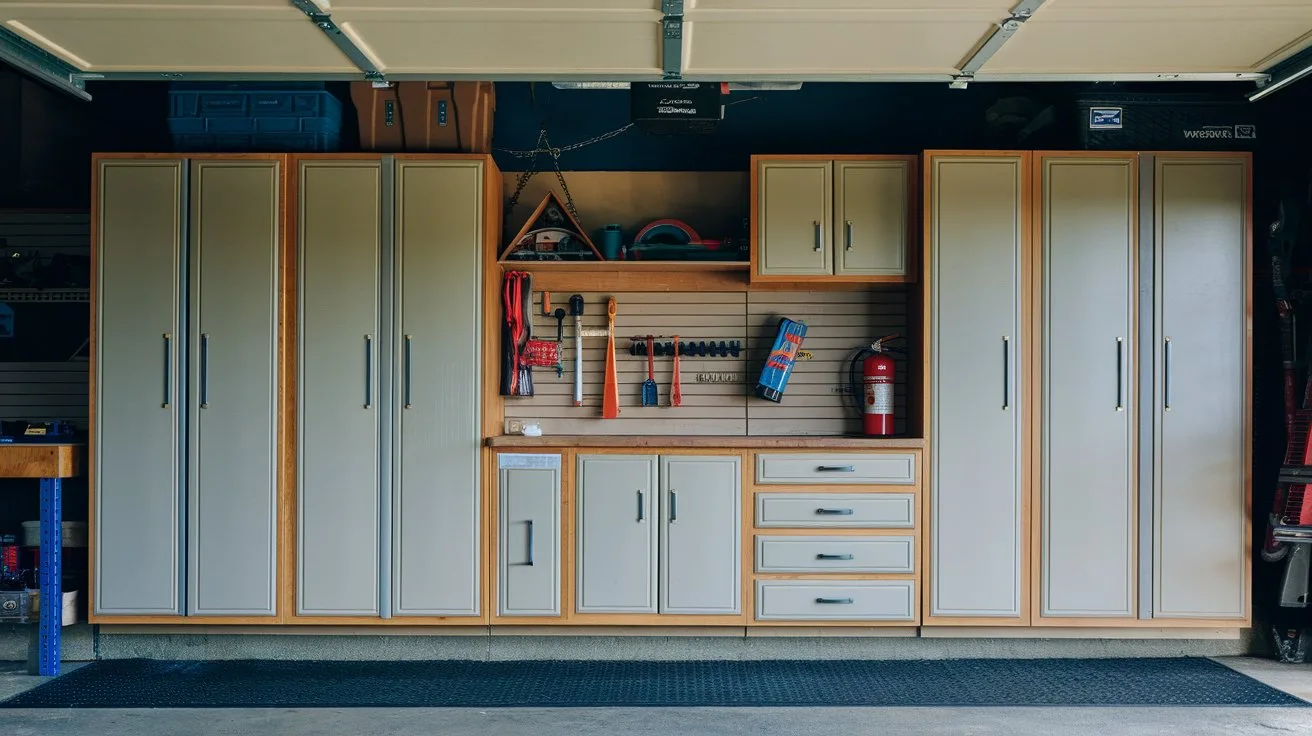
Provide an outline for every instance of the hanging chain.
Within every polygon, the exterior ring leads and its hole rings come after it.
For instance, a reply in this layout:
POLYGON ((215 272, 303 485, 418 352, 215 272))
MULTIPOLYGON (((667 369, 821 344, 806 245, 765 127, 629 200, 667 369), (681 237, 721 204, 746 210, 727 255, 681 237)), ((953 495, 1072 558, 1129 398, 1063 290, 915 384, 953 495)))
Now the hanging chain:
POLYGON ((633 122, 620 128, 576 143, 561 147, 551 146, 546 128, 541 129, 535 147, 530 150, 496 149, 517 158, 531 159, 531 165, 518 176, 515 190, 507 203, 505 212, 507 216, 513 211, 529 181, 537 174, 541 154, 546 154, 549 158, 565 199, 565 206, 575 221, 580 221, 577 209, 559 164, 561 154, 617 137, 633 127, 633 122))

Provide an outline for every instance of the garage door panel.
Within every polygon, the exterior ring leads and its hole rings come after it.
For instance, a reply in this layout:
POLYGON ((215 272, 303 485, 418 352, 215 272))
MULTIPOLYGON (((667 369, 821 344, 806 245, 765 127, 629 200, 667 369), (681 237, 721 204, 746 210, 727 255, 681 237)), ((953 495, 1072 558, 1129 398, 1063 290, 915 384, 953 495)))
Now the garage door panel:
POLYGON ((819 73, 852 74, 883 72, 930 73, 950 74, 971 48, 988 34, 992 22, 986 17, 933 18, 919 13, 851 13, 814 13, 755 14, 752 18, 730 18, 723 14, 697 14, 687 24, 692 44, 684 69, 693 74, 736 73, 819 73))
POLYGON ((660 27, 657 16, 637 18, 578 13, 533 14, 526 11, 517 13, 514 19, 499 19, 493 23, 483 14, 462 14, 464 18, 445 14, 369 15, 354 20, 349 13, 334 13, 343 28, 361 41, 389 72, 406 74, 452 72, 496 74, 565 72, 578 73, 613 71, 648 74, 660 74, 660 27))
POLYGON ((475 7, 480 12, 494 13, 499 10, 522 10, 539 11, 562 10, 601 10, 625 12, 640 11, 650 11, 659 15, 661 0, 480 0, 476 3, 469 0, 315 0, 322 7, 327 5, 336 18, 354 11, 421 10, 468 10, 475 7))
POLYGON ((981 73, 1156 72, 1257 71, 1305 46, 1308 30, 1312 25, 1312 4, 1244 7, 1218 7, 1205 0, 1153 0, 1146 7, 1093 9, 1093 0, 1078 0, 1072 5, 1064 4, 1038 12, 985 66, 981 73))
MULTIPOLYGON (((1000 20, 1007 16, 1011 7, 1016 4, 1016 0, 920 0, 913 2, 906 0, 826 0, 822 3, 824 10, 866 10, 899 11, 912 8, 926 12, 944 11, 977 10, 990 11, 1000 20)), ((712 10, 794 10, 815 12, 817 3, 813 0, 697 0, 695 9, 688 9, 685 15, 695 15, 697 11, 712 10)))
POLYGON ((273 68, 290 72, 352 72, 356 67, 294 8, 271 11, 222 9, 112 11, 97 9, 54 7, 36 9, 0 7, 0 20, 7 29, 89 71, 216 71, 273 68))

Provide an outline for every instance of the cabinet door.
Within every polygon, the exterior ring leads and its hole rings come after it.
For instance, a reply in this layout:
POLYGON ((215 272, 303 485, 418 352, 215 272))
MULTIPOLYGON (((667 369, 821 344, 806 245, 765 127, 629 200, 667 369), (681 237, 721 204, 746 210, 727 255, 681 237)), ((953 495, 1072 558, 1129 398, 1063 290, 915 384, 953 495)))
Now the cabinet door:
POLYGON ((906 276, 908 271, 908 232, 910 165, 909 161, 890 160, 886 161, 840 162, 835 163, 835 212, 833 228, 836 274, 859 275, 906 276))
POLYGON ((1155 165, 1156 201, 1158 338, 1154 346, 1157 370, 1154 586, 1154 618, 1242 618, 1248 616, 1246 564, 1248 436, 1247 332, 1250 326, 1245 288, 1249 280, 1249 170, 1246 157, 1159 158, 1155 165))
POLYGON ((181 446, 182 357, 185 346, 180 324, 180 302, 183 281, 181 239, 185 166, 183 160, 107 160, 98 162, 95 195, 96 288, 92 444, 94 449, 91 488, 94 507, 95 614, 181 614, 181 446))
POLYGON ((757 253, 756 274, 761 275, 828 275, 832 273, 832 164, 827 161, 795 162, 769 160, 757 162, 757 253))
POLYGON ((378 364, 381 197, 381 166, 380 162, 311 160, 299 164, 298 338, 298 580, 297 613, 301 615, 377 615, 379 611, 379 521, 380 501, 378 364))
POLYGON ((500 474, 498 569, 499 587, 498 616, 560 616, 559 518, 560 492, 560 456, 501 454, 499 458, 500 474))
POLYGON ((661 457, 660 612, 666 614, 739 614, 741 610, 741 470, 739 457, 673 457, 661 457))
POLYGON ((481 347, 482 163, 470 162, 398 162, 396 173, 396 303, 399 308, 394 377, 398 455, 393 494, 394 612, 399 615, 478 615, 480 592, 480 445, 481 347))
POLYGON ((576 610, 581 613, 657 612, 656 586, 657 522, 655 517, 657 482, 657 458, 653 456, 579 455, 578 460, 577 504, 578 508, 577 577, 576 610))
POLYGON ((930 158, 933 173, 927 198, 931 211, 931 387, 933 443, 931 482, 930 616, 1016 618, 1022 617, 1023 564, 1021 519, 1023 504, 1021 421, 1024 411, 1024 353, 1020 326, 1023 231, 1022 197, 1026 155, 972 156, 935 155, 930 158))
POLYGON ((276 594, 277 358, 280 167, 276 160, 247 159, 239 161, 204 160, 192 162, 191 245, 191 417, 188 552, 188 612, 192 614, 274 615, 276 594))
POLYGON ((1137 567, 1134 541, 1137 528, 1132 433, 1135 378, 1132 325, 1134 293, 1133 264, 1137 256, 1135 162, 1133 157, 1064 158, 1055 156, 1042 159, 1041 290, 1042 369, 1041 432, 1041 611, 1044 616, 1134 616, 1137 567))

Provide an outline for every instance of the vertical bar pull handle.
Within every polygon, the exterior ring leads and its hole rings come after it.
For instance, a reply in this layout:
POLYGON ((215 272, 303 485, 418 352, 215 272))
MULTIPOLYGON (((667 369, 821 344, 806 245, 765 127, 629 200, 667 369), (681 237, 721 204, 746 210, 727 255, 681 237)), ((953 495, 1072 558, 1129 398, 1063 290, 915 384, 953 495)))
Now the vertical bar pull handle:
POLYGON ((1117 337, 1116 342, 1116 372, 1117 384, 1116 411, 1124 411, 1124 383, 1123 379, 1124 367, 1124 341, 1122 337, 1117 337))
POLYGON ((1171 395, 1170 391, 1171 369, 1171 351, 1172 343, 1171 338, 1167 337, 1164 340, 1163 390, 1163 405, 1165 411, 1171 411, 1171 395))
POLYGON ((817 220, 818 221, 813 221, 814 233, 814 250, 817 252, 821 252, 823 247, 823 227, 821 222, 817 220))
POLYGON ((373 337, 367 333, 364 337, 365 343, 365 397, 363 406, 366 410, 372 408, 373 384, 373 337))
POLYGON ((200 390, 199 405, 201 409, 208 409, 208 368, 209 346, 209 335, 202 332, 200 346, 200 390))
POLYGON ((404 378, 404 408, 409 409, 413 407, 412 400, 412 335, 405 335, 404 378))
POLYGON ((846 220, 845 225, 846 251, 853 251, 853 224, 851 220, 846 220))
POLYGON ((164 353, 163 399, 162 408, 170 408, 172 395, 172 388, 171 381, 172 377, 171 342, 171 333, 163 333, 164 353))
POLYGON ((644 521, 645 517, 645 500, 643 491, 639 490, 637 492, 637 521, 640 522, 644 521))
POLYGON ((669 494, 670 500, 670 504, 669 521, 672 523, 677 520, 677 493, 672 489, 669 494))
POLYGON ((526 521, 527 529, 527 566, 534 566, 534 523, 531 519, 526 521))
POLYGON ((1002 374, 1003 390, 1003 395, 1002 410, 1009 410, 1010 406, 1010 348, 1008 336, 1002 336, 1003 356, 1003 370, 1002 374))

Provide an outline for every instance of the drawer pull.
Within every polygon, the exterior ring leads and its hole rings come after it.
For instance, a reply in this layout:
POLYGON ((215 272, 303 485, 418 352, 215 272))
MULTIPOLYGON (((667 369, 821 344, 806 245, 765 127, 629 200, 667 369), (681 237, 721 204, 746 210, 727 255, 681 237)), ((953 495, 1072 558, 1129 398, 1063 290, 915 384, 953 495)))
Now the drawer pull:
POLYGON ((839 508, 835 509, 823 508, 818 508, 814 511, 818 515, 827 515, 846 516, 854 514, 854 510, 850 508, 839 508))
POLYGON ((817 472, 831 472, 852 473, 856 471, 855 466, 851 465, 842 465, 840 466, 821 466, 817 467, 817 472))
POLYGON ((830 554, 820 553, 816 555, 816 560, 834 560, 849 561, 854 559, 853 554, 830 554))
POLYGON ((855 603, 853 598, 815 598, 815 603, 820 604, 827 604, 846 605, 855 603))

